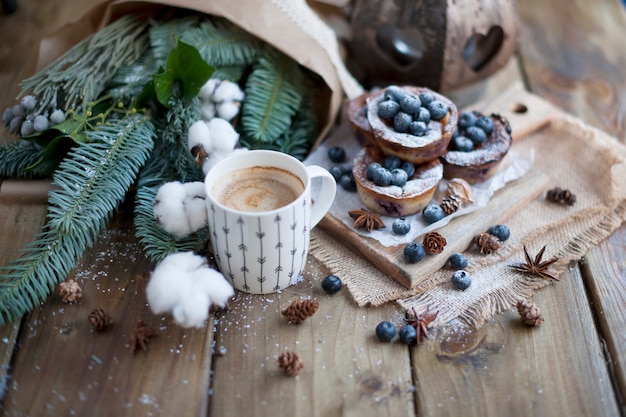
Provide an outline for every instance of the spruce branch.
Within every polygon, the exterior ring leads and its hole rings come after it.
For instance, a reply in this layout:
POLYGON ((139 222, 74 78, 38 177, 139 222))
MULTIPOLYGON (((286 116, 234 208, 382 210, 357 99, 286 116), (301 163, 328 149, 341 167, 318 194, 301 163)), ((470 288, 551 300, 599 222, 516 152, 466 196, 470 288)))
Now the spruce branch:
POLYGON ((182 37, 188 31, 197 25, 199 20, 198 16, 189 16, 165 22, 159 21, 150 28, 149 33, 149 40, 152 53, 156 60, 163 66, 170 53, 176 46, 178 39, 182 37))
POLYGON ((30 171, 25 171, 25 169, 31 166, 41 158, 45 149, 39 149, 32 144, 27 142, 17 141, 9 142, 5 141, 0 147, 0 176, 11 177, 33 178, 37 175, 30 171))

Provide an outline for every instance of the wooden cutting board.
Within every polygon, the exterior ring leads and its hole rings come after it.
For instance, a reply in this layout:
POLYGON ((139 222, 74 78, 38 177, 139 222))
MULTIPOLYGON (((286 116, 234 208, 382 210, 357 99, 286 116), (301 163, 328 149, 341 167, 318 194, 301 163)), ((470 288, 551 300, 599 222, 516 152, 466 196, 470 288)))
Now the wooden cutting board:
MULTIPOLYGON (((437 255, 428 256, 417 264, 405 263, 403 259, 404 244, 396 246, 384 246, 376 240, 357 233, 330 213, 320 222, 319 226, 329 232, 332 236, 363 256, 379 269, 407 288, 413 288, 433 273, 442 268, 453 253, 465 251, 472 243, 474 236, 485 231, 492 225, 502 223, 532 200, 545 191, 548 185, 548 178, 545 174, 532 170, 524 176, 510 183, 495 193, 487 205, 479 210, 454 218, 446 225, 437 230, 446 238, 447 244, 443 252, 437 255)), ((563 113, 544 100, 528 92, 520 85, 515 85, 492 100, 471 107, 486 114, 498 113, 507 118, 512 128, 513 140, 517 141, 547 126, 554 116, 563 113)), ((418 236, 415 241, 421 242, 423 236, 418 236)))

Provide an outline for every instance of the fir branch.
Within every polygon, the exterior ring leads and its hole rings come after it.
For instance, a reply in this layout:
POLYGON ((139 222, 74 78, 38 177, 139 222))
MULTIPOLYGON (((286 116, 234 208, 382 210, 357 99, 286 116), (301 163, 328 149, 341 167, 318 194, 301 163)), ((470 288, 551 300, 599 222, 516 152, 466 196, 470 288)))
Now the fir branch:
POLYGON ((152 52, 155 58, 160 65, 164 65, 170 53, 177 43, 177 39, 182 37, 188 31, 197 25, 199 20, 198 16, 189 16, 165 22, 158 22, 150 28, 149 35, 152 52))
POLYGON ((306 158, 319 133, 319 126, 314 106, 314 97, 309 95, 303 99, 301 108, 295 116, 288 130, 276 140, 276 150, 289 154, 301 160, 306 158))
POLYGON ((242 107, 242 123, 245 134, 257 141, 264 143, 272 143, 289 128, 293 117, 300 106, 304 89, 303 80, 303 75, 297 63, 285 55, 276 51, 260 59, 258 63, 254 65, 252 73, 247 81, 245 90, 246 98, 242 107))
POLYGON ((128 100, 138 96, 146 84, 152 80, 152 76, 159 70, 160 61, 156 59, 150 48, 147 48, 141 56, 135 61, 123 67, 119 68, 106 87, 108 95, 117 100, 128 100))
POLYGON ((211 65, 215 67, 234 66, 242 66, 244 67, 256 62, 259 51, 263 49, 264 45, 259 39, 231 23, 225 19, 214 17, 213 18, 202 21, 199 26, 186 31, 182 36, 182 40, 191 45, 197 48, 204 60, 211 65))
POLYGON ((64 55, 29 79, 24 80, 21 84, 22 89, 20 96, 31 93, 39 98, 39 112, 45 112, 50 107, 55 107, 78 110, 85 109, 88 103, 96 99, 103 91, 106 84, 119 68, 136 60, 148 46, 147 23, 131 15, 126 15, 77 44, 64 55))
POLYGON ((9 142, 5 141, 0 147, 0 176, 13 177, 32 178, 36 176, 32 171, 23 171, 32 165, 40 159, 44 153, 44 149, 40 149, 36 147, 31 143, 23 141, 17 141, 9 142))
POLYGON ((128 190, 134 181, 139 170, 145 163, 153 148, 154 132, 152 124, 139 115, 129 116, 125 118, 111 121, 109 126, 102 126, 100 130, 87 132, 90 142, 86 144, 80 144, 68 153, 67 157, 59 166, 53 178, 54 182, 61 189, 50 192, 49 200, 49 228, 61 235, 70 235, 90 246, 100 232, 106 225, 113 212, 123 200, 128 190))

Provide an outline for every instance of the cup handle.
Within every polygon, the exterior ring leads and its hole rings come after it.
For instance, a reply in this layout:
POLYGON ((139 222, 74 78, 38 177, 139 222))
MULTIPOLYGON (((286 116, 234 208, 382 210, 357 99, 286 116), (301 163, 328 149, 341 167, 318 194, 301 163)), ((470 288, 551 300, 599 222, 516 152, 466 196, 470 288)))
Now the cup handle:
POLYGON ((334 178, 327 169, 314 165, 306 166, 306 169, 311 179, 316 178, 320 178, 322 182, 319 191, 319 193, 311 209, 311 228, 316 226, 330 209, 334 201, 336 193, 336 182, 334 178))

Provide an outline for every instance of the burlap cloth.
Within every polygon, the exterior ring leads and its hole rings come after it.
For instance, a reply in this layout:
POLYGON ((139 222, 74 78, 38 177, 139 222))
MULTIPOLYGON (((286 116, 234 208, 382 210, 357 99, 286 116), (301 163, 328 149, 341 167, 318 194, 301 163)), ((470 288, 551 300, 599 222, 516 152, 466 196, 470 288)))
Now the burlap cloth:
POLYGON ((450 282, 451 270, 444 268, 433 274, 413 289, 405 288, 381 272, 368 261, 354 253, 318 226, 312 235, 311 255, 325 264, 333 274, 340 276, 359 306, 376 306, 395 300, 404 308, 414 308, 419 312, 427 310, 439 310, 437 321, 440 325, 454 319, 461 319, 470 325, 478 327, 495 314, 511 308, 519 299, 531 297, 536 290, 555 282, 513 271, 509 265, 524 262, 524 244, 533 257, 545 244, 544 261, 558 256, 559 260, 549 268, 558 277, 570 264, 584 256, 588 249, 609 236, 626 218, 626 148, 609 135, 588 126, 578 119, 555 110, 548 124, 536 132, 515 141, 513 148, 523 154, 534 148, 533 168, 546 174, 549 178, 547 188, 559 187, 570 190, 578 198, 572 207, 547 201, 543 192, 504 222, 511 228, 511 236, 495 254, 485 256, 470 247, 465 253, 469 261, 467 269, 472 278, 472 285, 465 291, 456 290, 450 282))

